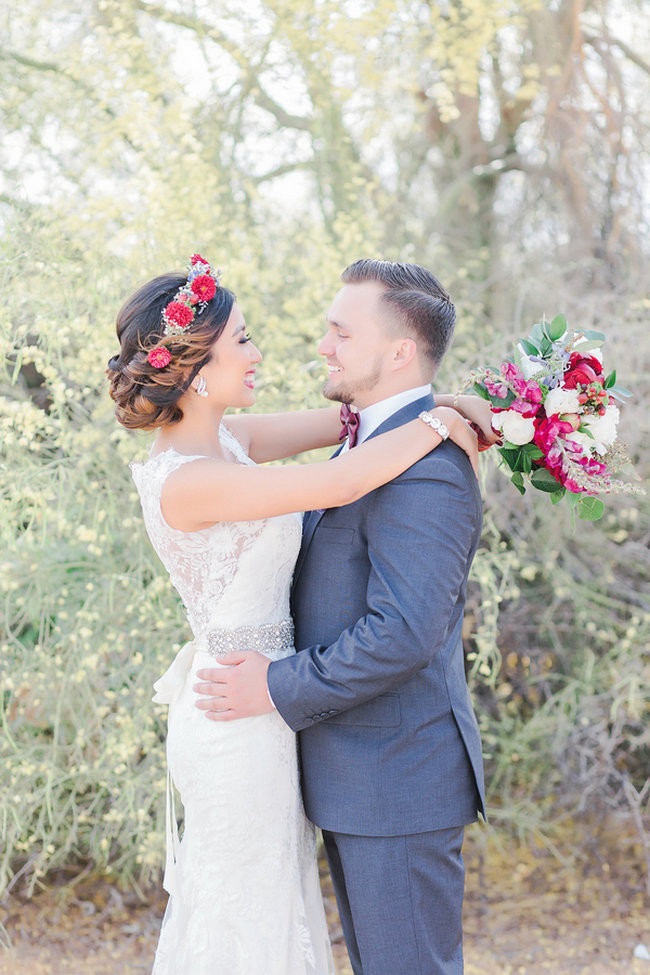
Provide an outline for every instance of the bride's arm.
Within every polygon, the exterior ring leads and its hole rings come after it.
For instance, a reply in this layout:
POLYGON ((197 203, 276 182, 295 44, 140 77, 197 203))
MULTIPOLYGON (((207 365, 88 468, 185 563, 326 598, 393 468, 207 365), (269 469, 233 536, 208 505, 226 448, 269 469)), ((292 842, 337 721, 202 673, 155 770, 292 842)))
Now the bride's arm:
POLYGON ((466 394, 459 395, 436 393, 434 397, 437 406, 451 407, 455 409, 469 421, 475 424, 480 430, 486 445, 491 445, 500 442, 501 435, 492 428, 492 412, 490 403, 478 395, 466 394))
MULTIPOLYGON (((250 457, 258 464, 293 456, 308 450, 337 444, 341 427, 339 405, 335 407, 268 414, 239 414, 226 417, 226 423, 246 449, 250 457)), ((487 443, 498 442, 499 434, 492 430, 490 404, 478 396, 435 393, 436 406, 455 408, 462 416, 479 426, 487 443)))
MULTIPOLYGON (((186 463, 166 478, 161 497, 162 513, 171 527, 185 531, 194 531, 220 521, 253 520, 297 511, 344 506, 396 477, 441 443, 441 436, 419 418, 405 425, 376 437, 332 460, 318 463, 264 468, 233 464, 207 458, 186 463)), ((456 411, 448 408, 438 408, 432 411, 449 429, 450 437, 468 454, 475 470, 477 463, 476 436, 456 411)))
POLYGON ((292 456, 308 450, 337 444, 341 427, 340 416, 340 406, 309 410, 289 411, 284 413, 227 415, 225 419, 226 424, 245 447, 252 460, 259 464, 292 456))

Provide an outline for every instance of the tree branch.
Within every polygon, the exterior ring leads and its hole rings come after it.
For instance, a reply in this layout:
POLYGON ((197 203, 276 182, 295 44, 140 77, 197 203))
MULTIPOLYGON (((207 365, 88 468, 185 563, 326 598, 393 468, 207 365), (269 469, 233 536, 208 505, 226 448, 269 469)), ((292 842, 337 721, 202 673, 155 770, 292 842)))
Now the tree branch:
POLYGON ((195 17, 171 11, 154 3, 149 3, 144 0, 134 0, 134 7, 163 21, 192 31, 199 36, 208 37, 225 50, 235 61, 249 79, 248 86, 251 95, 258 106, 272 114, 281 126, 306 131, 311 131, 311 120, 288 112, 263 90, 258 76, 254 74, 249 60, 239 46, 234 43, 220 30, 207 22, 195 17))

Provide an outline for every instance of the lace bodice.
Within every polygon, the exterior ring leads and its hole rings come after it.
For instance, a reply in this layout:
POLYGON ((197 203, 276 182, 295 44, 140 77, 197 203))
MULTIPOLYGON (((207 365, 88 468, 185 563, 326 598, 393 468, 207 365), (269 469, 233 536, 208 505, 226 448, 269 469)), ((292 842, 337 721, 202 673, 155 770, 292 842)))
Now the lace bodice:
MULTIPOLYGON (((275 623, 289 616, 289 595, 291 579, 301 540, 301 518, 298 513, 251 521, 221 522, 195 532, 186 532, 174 529, 164 520, 160 505, 161 491, 166 478, 183 464, 199 459, 199 455, 184 455, 170 448, 144 462, 131 464, 132 475, 140 496, 146 529, 152 544, 183 601, 194 638, 198 639, 217 629, 275 623)), ((233 435, 223 423, 220 428, 220 444, 241 464, 254 464, 233 435)))

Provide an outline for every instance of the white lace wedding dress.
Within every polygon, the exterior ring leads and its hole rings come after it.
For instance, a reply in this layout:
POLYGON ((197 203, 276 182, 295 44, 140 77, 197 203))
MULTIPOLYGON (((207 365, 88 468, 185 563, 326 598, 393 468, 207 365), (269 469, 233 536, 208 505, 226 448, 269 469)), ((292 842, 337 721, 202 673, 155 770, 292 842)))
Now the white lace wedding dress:
MULTIPOLYGON (((171 894, 163 922, 153 970, 154 975, 330 975, 334 972, 318 879, 313 828, 305 819, 300 798, 295 736, 277 713, 222 723, 213 722, 194 706, 196 696, 192 690, 197 669, 218 666, 218 653, 252 646, 275 660, 293 652, 289 614, 289 586, 302 535, 299 514, 247 522, 219 523, 191 534, 172 529, 161 515, 160 498, 163 481, 179 466, 197 459, 169 449, 132 468, 150 539, 183 600, 194 638, 178 654, 167 672, 156 684, 155 701, 169 703, 167 751, 169 773, 166 888, 171 894), (184 831, 179 842, 173 803, 173 784, 178 790, 184 806, 184 831)), ((222 423, 219 440, 239 464, 252 463, 230 431, 222 423)))

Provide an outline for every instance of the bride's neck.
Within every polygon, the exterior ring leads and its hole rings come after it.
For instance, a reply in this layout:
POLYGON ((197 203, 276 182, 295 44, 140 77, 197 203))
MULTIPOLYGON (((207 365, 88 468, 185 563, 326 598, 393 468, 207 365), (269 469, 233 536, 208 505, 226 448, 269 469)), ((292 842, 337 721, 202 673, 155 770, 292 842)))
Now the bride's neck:
POLYGON ((224 413, 224 409, 194 409, 190 408, 183 411, 183 417, 178 423, 165 426, 159 431, 155 444, 156 452, 172 447, 184 454, 196 454, 219 457, 223 457, 219 437, 219 429, 224 413))

